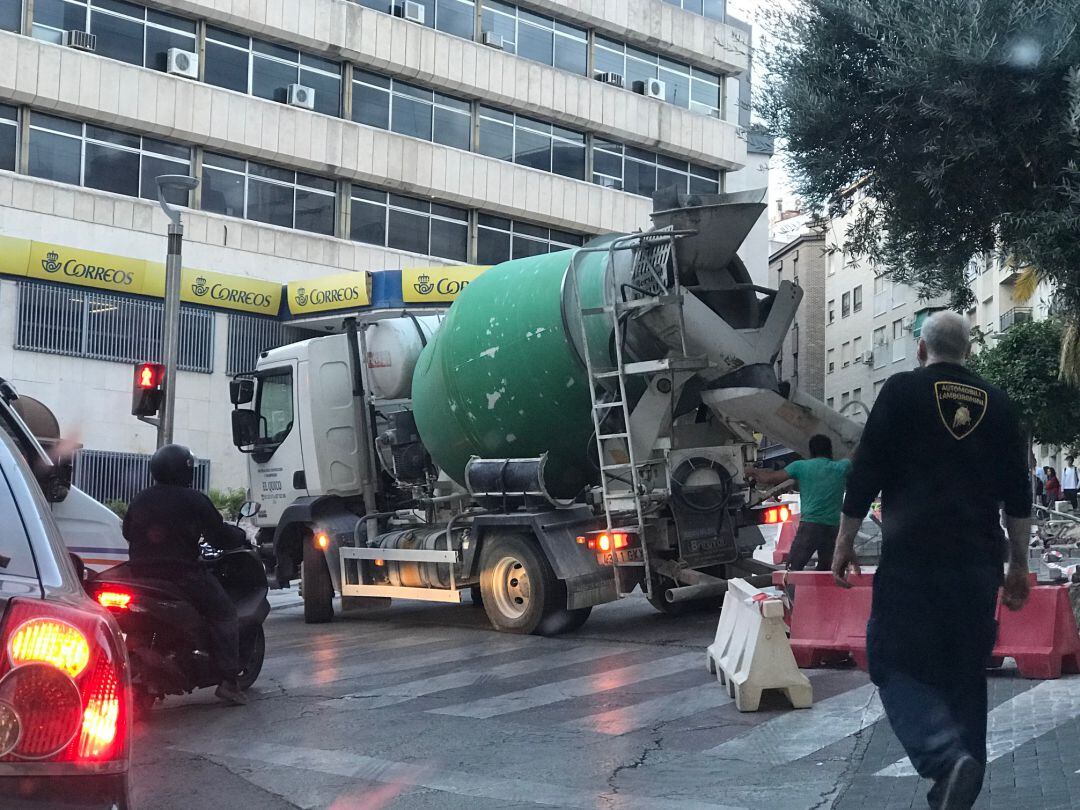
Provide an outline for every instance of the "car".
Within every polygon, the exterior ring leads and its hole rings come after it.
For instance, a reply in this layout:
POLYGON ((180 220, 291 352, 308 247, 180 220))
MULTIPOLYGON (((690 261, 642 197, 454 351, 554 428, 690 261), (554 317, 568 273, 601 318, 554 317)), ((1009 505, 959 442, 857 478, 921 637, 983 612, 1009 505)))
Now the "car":
POLYGON ((84 593, 80 564, 69 555, 48 503, 27 462, 6 431, 0 430, 0 631, 0 795, 3 808, 128 808, 131 718, 130 671, 123 638, 113 616, 84 593))

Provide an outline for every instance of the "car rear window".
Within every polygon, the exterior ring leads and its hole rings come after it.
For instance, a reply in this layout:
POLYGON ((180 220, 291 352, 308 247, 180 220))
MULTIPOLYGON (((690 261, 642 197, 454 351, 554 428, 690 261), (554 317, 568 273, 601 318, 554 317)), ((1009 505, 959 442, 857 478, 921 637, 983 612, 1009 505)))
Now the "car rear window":
POLYGON ((6 576, 13 576, 37 578, 38 573, 26 531, 9 486, 4 476, 0 474, 0 581, 6 576))

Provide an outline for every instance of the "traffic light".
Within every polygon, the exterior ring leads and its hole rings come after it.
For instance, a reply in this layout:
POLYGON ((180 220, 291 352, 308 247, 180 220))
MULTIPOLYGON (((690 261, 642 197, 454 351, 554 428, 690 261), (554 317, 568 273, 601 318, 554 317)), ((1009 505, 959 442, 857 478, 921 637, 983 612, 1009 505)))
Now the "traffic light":
POLYGON ((150 417, 157 414, 162 404, 165 373, 165 365, 158 363, 143 362, 135 365, 132 396, 132 414, 139 417, 150 417))

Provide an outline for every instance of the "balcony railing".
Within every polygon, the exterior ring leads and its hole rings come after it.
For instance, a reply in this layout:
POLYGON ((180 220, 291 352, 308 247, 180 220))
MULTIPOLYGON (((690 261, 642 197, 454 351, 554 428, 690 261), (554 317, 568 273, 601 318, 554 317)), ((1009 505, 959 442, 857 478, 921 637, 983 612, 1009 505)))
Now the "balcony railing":
POLYGON ((1032 312, 1032 308, 1027 307, 1021 308, 1014 308, 1000 316, 1000 332, 1004 332, 1016 324, 1031 322, 1033 318, 1032 312))

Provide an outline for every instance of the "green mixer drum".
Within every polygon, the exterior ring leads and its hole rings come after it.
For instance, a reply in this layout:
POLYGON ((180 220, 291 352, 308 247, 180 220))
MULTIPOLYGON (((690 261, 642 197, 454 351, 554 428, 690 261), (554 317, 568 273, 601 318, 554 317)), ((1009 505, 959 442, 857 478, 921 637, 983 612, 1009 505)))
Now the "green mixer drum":
MULTIPOLYGON (((471 455, 487 458, 527 458, 549 453, 545 477, 548 490, 557 497, 572 497, 596 477, 595 451, 589 448, 593 429, 586 372, 565 329, 563 312, 564 282, 574 250, 509 261, 490 268, 466 287, 454 302, 432 342, 422 351, 413 375, 413 402, 418 432, 435 462, 455 480, 464 484, 464 469, 471 455)), ((586 307, 602 304, 605 252, 582 254, 579 258, 579 285, 586 307)), ((610 322, 599 316, 589 317, 590 346, 607 346, 603 328, 610 337, 610 322)), ((565 322, 574 323, 574 312, 565 322)))

